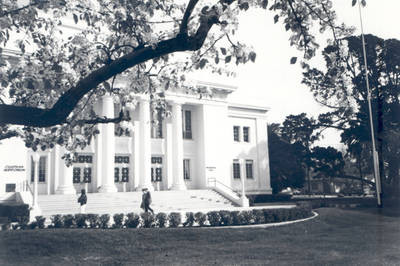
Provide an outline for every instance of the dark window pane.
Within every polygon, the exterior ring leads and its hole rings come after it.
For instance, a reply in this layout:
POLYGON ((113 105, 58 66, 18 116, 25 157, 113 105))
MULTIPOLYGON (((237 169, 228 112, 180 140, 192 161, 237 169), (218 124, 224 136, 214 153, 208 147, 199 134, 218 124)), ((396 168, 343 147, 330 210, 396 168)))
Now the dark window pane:
POLYGON ((253 179, 253 161, 249 160, 247 161, 246 162, 246 177, 251 179, 252 177, 253 179))
POLYGON ((234 162, 233 165, 233 177, 236 179, 240 179, 240 164, 236 162, 234 162))
POLYGON ((156 168, 156 181, 161 181, 162 179, 162 168, 156 168))
POLYGON ((91 183, 92 170, 91 167, 88 167, 84 168, 84 173, 83 182, 87 183, 91 183))
POLYGON ((16 188, 16 184, 6 184, 6 188, 5 192, 15 192, 16 188))
POLYGON ((249 127, 243 127, 243 141, 245 142, 249 142, 249 127))
POLYGON ((129 168, 122 168, 122 182, 129 182, 129 168))
POLYGON ((78 167, 74 167, 73 170, 73 183, 80 183, 80 181, 81 169, 78 167))
POLYGON ((237 126, 235 126, 233 127, 234 141, 237 141, 238 143, 239 139, 239 127, 237 126))
POLYGON ((117 182, 115 183, 119 182, 119 169, 120 168, 116 167, 114 169, 114 182, 117 182))

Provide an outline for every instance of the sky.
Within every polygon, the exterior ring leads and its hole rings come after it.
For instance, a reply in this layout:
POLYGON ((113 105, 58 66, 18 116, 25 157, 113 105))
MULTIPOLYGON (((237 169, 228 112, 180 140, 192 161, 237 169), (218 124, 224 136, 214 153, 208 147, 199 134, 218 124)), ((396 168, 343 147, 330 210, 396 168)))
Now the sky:
MULTIPOLYGON (((231 84, 240 87, 231 96, 231 101, 235 102, 246 103, 270 107, 269 123, 282 122, 287 115, 305 112, 311 116, 317 117, 319 113, 324 112, 324 108, 315 102, 308 88, 301 83, 302 77, 302 72, 299 64, 292 65, 289 63, 292 56, 297 56, 301 57, 301 53, 289 45, 289 33, 284 30, 284 26, 279 23, 273 24, 273 13, 265 10, 250 11, 241 18, 238 34, 238 39, 245 39, 247 43, 253 46, 257 55, 256 63, 249 63, 236 69, 237 75, 235 79, 220 77, 215 77, 218 82, 231 84)), ((367 0, 367 6, 362 9, 363 26, 365 34, 370 33, 385 39, 390 38, 400 39, 400 17, 398 13, 400 9, 400 0, 367 0)), ((344 22, 347 26, 355 26, 357 35, 361 34, 358 6, 351 7, 351 0, 334 0, 333 5, 338 17, 339 22, 344 22)), ((325 132, 325 138, 321 141, 321 145, 326 146, 330 145, 340 147, 339 143, 340 139, 337 132, 331 130, 325 132)), ((322 60, 318 56, 312 61, 317 64, 321 64, 322 60)), ((321 48, 325 47, 325 43, 320 43, 321 48)), ((320 55, 321 49, 316 54, 320 55)), ((205 78, 199 75, 199 79, 205 78)))

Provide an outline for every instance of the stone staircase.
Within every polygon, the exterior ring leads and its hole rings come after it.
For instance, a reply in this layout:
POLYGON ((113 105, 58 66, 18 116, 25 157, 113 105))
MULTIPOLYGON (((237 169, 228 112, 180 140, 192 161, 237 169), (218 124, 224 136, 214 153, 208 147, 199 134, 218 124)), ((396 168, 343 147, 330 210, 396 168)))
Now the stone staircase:
MULTIPOLYGON (((234 204, 215 191, 207 189, 201 190, 171 191, 157 191, 151 192, 152 198, 152 202, 151 207, 156 213, 161 212, 170 213, 168 212, 203 211, 229 209, 233 208, 234 204)), ((87 193, 88 201, 86 208, 86 213, 108 214, 121 213, 127 213, 132 212, 139 213, 144 211, 140 207, 142 192, 119 192, 117 193, 87 193)), ((49 217, 55 214, 75 214, 80 212, 80 207, 77 201, 78 195, 39 195, 38 199, 38 203, 44 217, 49 217)))

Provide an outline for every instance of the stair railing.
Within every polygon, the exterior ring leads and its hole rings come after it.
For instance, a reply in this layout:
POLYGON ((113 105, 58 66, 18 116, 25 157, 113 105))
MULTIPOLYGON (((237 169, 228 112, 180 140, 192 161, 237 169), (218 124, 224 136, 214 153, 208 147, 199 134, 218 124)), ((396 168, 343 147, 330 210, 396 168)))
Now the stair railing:
POLYGON ((208 178, 208 185, 209 187, 213 187, 218 188, 216 187, 221 186, 226 189, 230 191, 235 194, 239 197, 242 195, 236 191, 231 187, 223 183, 215 178, 208 178), (212 184, 214 185, 211 185, 212 184))

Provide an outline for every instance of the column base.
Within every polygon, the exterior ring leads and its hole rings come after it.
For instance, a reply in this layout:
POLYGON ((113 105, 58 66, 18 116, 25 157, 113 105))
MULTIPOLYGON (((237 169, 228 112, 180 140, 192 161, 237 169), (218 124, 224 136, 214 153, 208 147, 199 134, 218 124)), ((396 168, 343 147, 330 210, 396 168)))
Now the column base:
POLYGON ((187 190, 186 185, 183 183, 175 183, 177 184, 172 184, 172 185, 170 189, 171 190, 187 190))
POLYGON ((243 195, 240 199, 241 207, 247 207, 251 206, 249 204, 249 200, 245 195, 243 198, 243 195))
POLYGON ((111 193, 118 192, 118 190, 116 186, 114 185, 108 185, 106 186, 101 186, 98 190, 99 193, 111 193))
POLYGON ((55 190, 55 194, 76 194, 76 191, 74 187, 66 186, 61 186, 63 187, 58 187, 56 191, 55 190))

